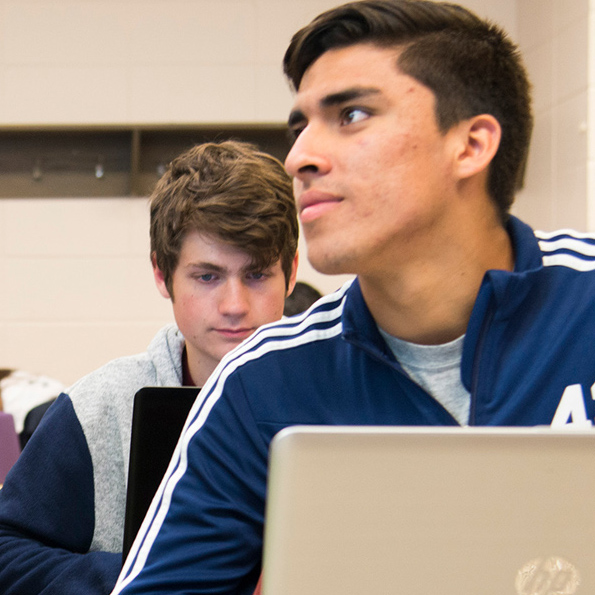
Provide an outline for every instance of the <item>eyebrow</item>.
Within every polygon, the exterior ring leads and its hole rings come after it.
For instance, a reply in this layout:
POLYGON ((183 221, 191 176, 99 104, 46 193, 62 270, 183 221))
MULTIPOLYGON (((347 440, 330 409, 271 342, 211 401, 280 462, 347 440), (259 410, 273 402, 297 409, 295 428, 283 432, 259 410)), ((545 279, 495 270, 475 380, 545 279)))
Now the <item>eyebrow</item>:
MULTIPOLYGON (((381 93, 380 89, 373 87, 353 87, 345 90, 327 95, 320 100, 319 105, 324 109, 343 104, 354 100, 359 99, 373 95, 377 95, 381 93)), ((288 126, 291 127, 306 120, 304 113, 299 108, 291 112, 288 119, 288 126)))
POLYGON ((372 95, 380 94, 380 89, 373 87, 355 87, 339 92, 330 94, 322 98, 320 105, 325 108, 334 106, 372 95))
POLYGON ((186 269, 190 270, 197 269, 205 271, 221 273, 227 271, 226 267, 222 266, 209 262, 204 262, 200 261, 198 262, 191 262, 186 265, 186 269))
MULTIPOLYGON (((187 270, 198 270, 202 272, 209 272, 223 274, 227 274, 229 271, 228 267, 224 265, 220 265, 206 261, 204 262, 200 261, 198 262, 189 263, 186 267, 187 270)), ((277 261, 273 264, 263 267, 251 262, 242 267, 241 271, 244 273, 265 272, 274 266, 277 261)))

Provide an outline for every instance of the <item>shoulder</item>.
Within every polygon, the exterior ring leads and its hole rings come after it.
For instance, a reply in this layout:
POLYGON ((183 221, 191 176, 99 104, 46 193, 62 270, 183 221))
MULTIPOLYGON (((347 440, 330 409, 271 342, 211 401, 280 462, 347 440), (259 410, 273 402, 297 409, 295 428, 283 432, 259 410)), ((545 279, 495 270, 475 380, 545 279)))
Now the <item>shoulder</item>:
POLYGON ((75 402, 97 392, 107 399, 111 395, 123 393, 128 394, 137 387, 153 384, 173 385, 180 384, 175 372, 178 366, 181 370, 181 355, 183 348, 184 340, 175 325, 169 325, 159 330, 149 345, 147 351, 132 355, 120 357, 112 360, 81 378, 65 391, 75 402))
POLYGON ((65 391, 75 402, 86 397, 91 394, 96 393, 104 395, 109 394, 113 391, 123 392, 151 375, 152 364, 146 352, 137 355, 118 358, 111 361, 83 377, 65 391))
POLYGON ((138 389, 148 385, 181 385, 181 354, 183 347, 183 339, 174 325, 163 328, 155 335, 146 352, 114 359, 80 379, 65 391, 71 400, 75 411, 84 427, 102 418, 106 419, 123 415, 126 420, 131 414, 133 398, 138 389))

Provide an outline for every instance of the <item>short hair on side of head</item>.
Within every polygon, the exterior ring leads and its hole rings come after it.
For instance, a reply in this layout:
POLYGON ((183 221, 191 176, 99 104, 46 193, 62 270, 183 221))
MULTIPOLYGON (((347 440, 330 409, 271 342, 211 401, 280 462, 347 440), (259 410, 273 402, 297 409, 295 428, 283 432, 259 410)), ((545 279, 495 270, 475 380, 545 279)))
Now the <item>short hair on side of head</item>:
POLYGON ((306 70, 326 51, 361 44, 402 48, 397 59, 397 68, 429 88, 435 96, 437 124, 443 133, 459 122, 486 112, 497 119, 502 129, 500 146, 490 165, 487 190, 503 221, 507 219, 516 191, 522 183, 533 124, 529 82, 517 47, 502 29, 457 4, 424 0, 362 0, 342 5, 321 14, 293 36, 283 60, 284 71, 294 90, 298 90, 306 70))
POLYGON ((158 182, 150 198, 150 228, 151 254, 163 275, 167 289, 173 298, 172 281, 174 272, 178 264, 183 241, 189 232, 196 231, 238 248, 248 254, 255 269, 264 270, 280 260, 288 286, 297 247, 299 231, 291 178, 277 159, 248 143, 237 141, 225 141, 218 143, 205 143, 193 147, 174 159, 158 182))

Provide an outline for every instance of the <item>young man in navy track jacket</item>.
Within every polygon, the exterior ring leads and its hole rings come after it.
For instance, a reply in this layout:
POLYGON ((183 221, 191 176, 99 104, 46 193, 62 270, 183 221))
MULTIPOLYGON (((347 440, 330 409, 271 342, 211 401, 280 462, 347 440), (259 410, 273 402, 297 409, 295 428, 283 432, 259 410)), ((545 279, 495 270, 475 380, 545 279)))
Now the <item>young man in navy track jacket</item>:
POLYGON ((538 234, 508 213, 526 161, 532 125, 528 82, 516 48, 501 30, 456 5, 412 0, 364 0, 326 12, 295 35, 283 60, 286 73, 297 95, 288 122, 295 141, 286 161, 294 186, 310 262, 322 273, 356 273, 356 280, 318 302, 308 313, 262 328, 229 356, 210 379, 193 410, 182 451, 146 533, 138 538, 113 593, 251 593, 260 574, 268 447, 278 430, 293 424, 495 425, 592 424, 595 408, 591 393, 595 372, 589 353, 595 332, 595 238, 569 232, 538 234))
POLYGON ((280 319, 286 298, 295 284, 298 225, 291 180, 279 161, 248 144, 230 141, 194 146, 174 160, 157 185, 151 198, 151 254, 156 284, 162 296, 171 299, 176 323, 160 329, 145 353, 116 359, 80 380, 52 405, 0 490, 0 594, 5 595, 106 595, 113 589, 122 565, 124 516, 133 398, 142 386, 202 386, 222 357, 263 324, 280 319))

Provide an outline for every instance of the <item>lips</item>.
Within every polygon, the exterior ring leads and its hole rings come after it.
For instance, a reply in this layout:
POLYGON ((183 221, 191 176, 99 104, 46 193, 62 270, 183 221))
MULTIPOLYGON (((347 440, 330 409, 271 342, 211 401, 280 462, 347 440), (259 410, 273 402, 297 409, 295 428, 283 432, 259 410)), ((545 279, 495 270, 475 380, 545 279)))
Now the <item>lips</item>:
POLYGON ((215 329, 217 333, 226 338, 232 340, 242 340, 248 337, 253 333, 255 329, 251 328, 242 328, 238 329, 226 328, 219 328, 215 329))
POLYGON ((318 190, 307 190, 301 194, 298 200, 298 206, 301 223, 307 223, 315 220, 336 207, 343 199, 336 195, 318 190))

